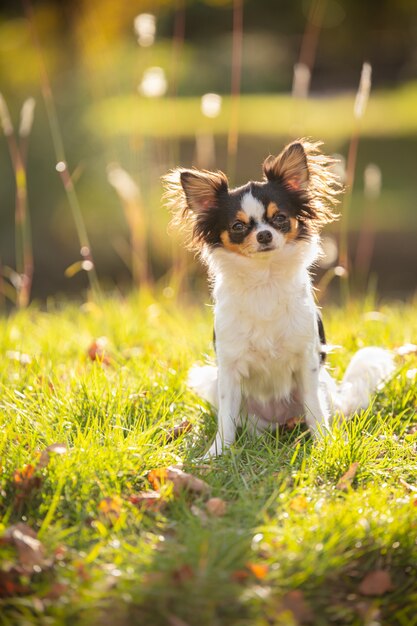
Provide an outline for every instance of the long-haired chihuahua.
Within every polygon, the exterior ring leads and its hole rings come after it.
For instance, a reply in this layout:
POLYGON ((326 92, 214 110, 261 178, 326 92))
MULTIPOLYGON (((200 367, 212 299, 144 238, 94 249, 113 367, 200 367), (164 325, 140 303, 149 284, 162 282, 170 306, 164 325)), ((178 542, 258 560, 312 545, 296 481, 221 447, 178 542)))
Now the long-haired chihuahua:
POLYGON ((243 420, 257 429, 264 429, 303 414, 313 435, 321 435, 329 429, 331 416, 337 413, 348 415, 368 405, 373 391, 392 372, 393 362, 389 351, 373 347, 361 349, 353 358, 341 383, 337 384, 325 368, 325 334, 320 314, 314 298, 309 269, 320 254, 320 232, 323 225, 336 219, 335 208, 340 187, 333 170, 334 160, 319 151, 320 143, 298 140, 286 146, 278 156, 269 156, 263 164, 264 179, 230 190, 225 173, 178 168, 164 177, 167 203, 174 213, 173 222, 189 231, 189 246, 198 252, 207 265, 213 288, 215 319, 215 346, 217 366, 194 367, 189 374, 189 385, 218 410, 218 431, 207 456, 216 456, 234 441, 237 427, 243 420))

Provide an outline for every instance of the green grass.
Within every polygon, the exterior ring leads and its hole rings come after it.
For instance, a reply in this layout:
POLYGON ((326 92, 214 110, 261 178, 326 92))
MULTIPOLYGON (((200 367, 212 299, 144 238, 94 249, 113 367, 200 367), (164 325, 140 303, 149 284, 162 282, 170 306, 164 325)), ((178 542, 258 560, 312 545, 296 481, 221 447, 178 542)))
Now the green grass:
MULTIPOLYGON (((192 363, 211 353, 211 312, 207 307, 180 303, 163 295, 156 297, 144 293, 126 300, 108 299, 100 306, 51 305, 46 313, 34 307, 1 320, 0 477, 0 535, 12 525, 22 521, 36 531, 45 551, 39 566, 19 578, 12 571, 20 562, 15 548, 0 540, 0 590, 9 579, 9 595, 0 599, 0 625, 63 624, 178 626, 336 624, 343 626, 366 624, 417 624, 417 494, 401 481, 414 485, 417 473, 417 389, 409 371, 417 367, 414 354, 398 361, 398 376, 379 394, 370 410, 339 427, 325 440, 313 442, 302 425, 290 432, 253 438, 244 432, 226 455, 203 465, 200 458, 215 430, 215 417, 185 386, 186 371, 192 363), (228 502, 224 517, 206 515, 207 496, 183 492, 176 496, 168 483, 161 488, 167 507, 157 512, 135 507, 128 497, 151 488, 146 476, 150 470, 177 464, 209 483, 211 494, 228 502), (66 444, 66 454, 51 454, 47 466, 36 469, 33 482, 17 483, 15 471, 39 462, 39 452, 57 442, 66 444), (367 573, 382 569, 389 573, 392 589, 364 596, 359 588, 367 573), (106 335, 110 364, 93 363, 86 353, 93 340, 106 335), (336 489, 336 484, 353 462, 359 463, 355 479, 347 492, 336 489), (194 425, 191 431, 168 443, 169 430, 185 418, 194 425), (104 512, 103 498, 113 498, 114 514, 104 512)), ((369 343, 393 347, 417 339, 416 304, 380 306, 378 320, 369 318, 370 305, 350 305, 347 310, 325 309, 324 314, 329 341, 344 347, 330 357, 334 374, 339 377, 354 350, 369 343)))

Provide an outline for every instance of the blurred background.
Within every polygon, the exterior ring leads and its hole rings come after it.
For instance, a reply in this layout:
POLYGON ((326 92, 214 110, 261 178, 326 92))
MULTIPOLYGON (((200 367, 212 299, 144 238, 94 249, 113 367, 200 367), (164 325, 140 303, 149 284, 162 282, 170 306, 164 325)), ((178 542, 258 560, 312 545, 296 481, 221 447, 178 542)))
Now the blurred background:
POLYGON ((204 278, 193 259, 167 231, 169 217, 161 201, 160 176, 176 165, 223 169, 235 186, 260 177, 261 163, 268 154, 278 154, 284 143, 303 135, 324 141, 324 150, 341 156, 340 175, 349 189, 341 208, 343 219, 325 230, 325 257, 316 273, 323 289, 349 277, 350 288, 359 293, 376 290, 382 297, 406 298, 416 291, 417 277, 417 5, 415 0, 136 0, 121 2, 117 0, 3 0, 0 11, 0 228, 0 300, 24 306, 33 298, 42 300, 57 294, 77 295, 97 280, 105 288, 126 291, 135 286, 160 281, 168 294, 179 283, 195 289, 204 278))

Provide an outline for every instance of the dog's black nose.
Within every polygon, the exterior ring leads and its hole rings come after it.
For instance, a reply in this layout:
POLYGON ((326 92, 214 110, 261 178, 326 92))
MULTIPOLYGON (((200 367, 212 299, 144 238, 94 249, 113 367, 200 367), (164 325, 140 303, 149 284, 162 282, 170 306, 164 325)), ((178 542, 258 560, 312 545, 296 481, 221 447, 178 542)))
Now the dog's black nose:
POLYGON ((272 233, 268 230, 264 230, 257 233, 257 241, 262 244, 267 244, 271 242, 272 240, 272 233))

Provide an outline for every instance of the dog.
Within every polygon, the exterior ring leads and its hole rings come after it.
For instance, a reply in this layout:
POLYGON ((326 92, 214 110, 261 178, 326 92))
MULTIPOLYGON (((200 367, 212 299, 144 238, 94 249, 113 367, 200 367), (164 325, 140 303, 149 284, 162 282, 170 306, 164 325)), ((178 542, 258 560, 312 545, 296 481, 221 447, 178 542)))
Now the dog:
POLYGON ((224 172, 177 168, 164 177, 166 203, 172 211, 174 224, 184 227, 189 235, 189 247, 197 252, 208 267, 214 299, 214 331, 217 366, 193 367, 189 376, 189 385, 218 410, 218 428, 215 439, 206 456, 217 456, 235 441, 236 429, 244 419, 256 431, 284 423, 293 417, 303 415, 313 436, 322 436, 329 430, 332 416, 341 413, 349 415, 368 406, 372 392, 393 372, 393 360, 389 351, 374 347, 364 348, 354 355, 341 383, 337 384, 325 368, 325 336, 323 323, 314 296, 310 270, 320 253, 320 233, 323 226, 337 218, 335 211, 341 187, 333 170, 334 160, 320 152, 321 143, 301 139, 288 144, 278 156, 269 156, 263 163, 263 179, 231 190, 224 172))

